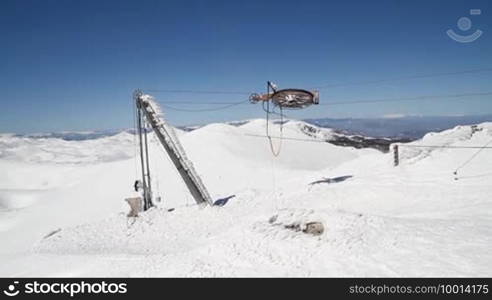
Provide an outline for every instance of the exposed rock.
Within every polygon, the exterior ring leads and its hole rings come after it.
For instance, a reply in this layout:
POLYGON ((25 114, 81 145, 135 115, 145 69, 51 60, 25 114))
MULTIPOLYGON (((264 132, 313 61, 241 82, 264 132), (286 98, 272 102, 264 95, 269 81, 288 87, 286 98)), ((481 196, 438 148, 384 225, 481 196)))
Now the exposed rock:
POLYGON ((315 235, 321 235, 324 231, 324 225, 320 222, 310 222, 305 225, 305 229, 302 231, 305 233, 315 235))
POLYGON ((413 141, 409 138, 380 138, 368 137, 360 135, 355 135, 344 132, 333 130, 325 133, 319 128, 307 124, 303 124, 298 128, 305 134, 311 137, 321 139, 329 143, 339 146, 352 147, 359 149, 364 148, 372 148, 380 151, 385 153, 389 152, 391 143, 405 143, 413 141))
POLYGON ((141 212, 143 207, 142 208, 142 204, 143 202, 141 197, 134 197, 132 198, 126 198, 125 200, 129 205, 131 209, 127 216, 128 217, 138 217, 139 212, 141 212))

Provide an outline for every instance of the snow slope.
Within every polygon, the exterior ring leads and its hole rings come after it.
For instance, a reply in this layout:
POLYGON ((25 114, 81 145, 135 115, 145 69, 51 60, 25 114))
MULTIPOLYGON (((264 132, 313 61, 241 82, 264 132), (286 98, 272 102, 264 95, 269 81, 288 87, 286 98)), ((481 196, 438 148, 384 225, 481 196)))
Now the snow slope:
MULTIPOLYGON (((180 132, 180 140, 214 199, 235 195, 224 207, 198 209, 155 138, 151 137, 151 158, 154 191, 164 199, 157 207, 132 220, 126 218, 127 207, 123 199, 132 195, 132 184, 137 176, 133 136, 126 134, 92 140, 67 142, 56 139, 35 140, 4 135, 0 139, 0 194, 0 276, 491 276, 492 258, 492 201, 489 196, 492 191, 490 167, 492 160, 492 150, 485 150, 460 170, 457 181, 452 172, 474 154, 478 149, 402 148, 402 164, 398 167, 392 167, 392 155, 373 150, 341 147, 319 141, 330 135, 330 129, 320 129, 319 136, 308 136, 301 129, 303 122, 291 121, 285 124, 283 135, 291 140, 272 139, 275 149, 281 145, 280 157, 273 157, 265 132, 265 120, 253 120, 240 126, 211 124, 190 132, 180 132), (313 236, 287 229, 286 225, 303 224, 312 221, 322 221, 326 231, 320 236, 313 236), (354 176, 339 183, 308 185, 320 178, 346 176, 354 176)), ((412 145, 482 145, 492 140, 492 123, 484 123, 475 127, 463 126, 439 133, 429 134, 412 145)), ((269 131, 274 136, 281 135, 277 124, 269 131)))
POLYGON ((60 138, 32 138, 19 136, 5 135, 0 135, 0 159, 19 161, 30 163, 96 163, 116 161, 131 158, 134 154, 133 141, 135 137, 131 134, 126 132, 122 132, 113 136, 97 139, 92 139, 80 141, 74 140, 67 141, 60 138))

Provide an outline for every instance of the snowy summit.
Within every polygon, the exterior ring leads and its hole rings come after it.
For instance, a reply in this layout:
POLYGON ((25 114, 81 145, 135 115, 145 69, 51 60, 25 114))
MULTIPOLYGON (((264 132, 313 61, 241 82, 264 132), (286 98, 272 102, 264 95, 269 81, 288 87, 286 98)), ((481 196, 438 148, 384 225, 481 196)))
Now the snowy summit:
POLYGON ((422 139, 399 145, 400 164, 395 168, 393 152, 331 143, 340 133, 292 119, 284 124, 282 140, 278 123, 271 128, 273 147, 281 147, 280 156, 273 157, 265 131, 265 120, 252 120, 236 125, 217 123, 176 133, 213 199, 222 199, 234 195, 221 207, 200 207, 195 204, 154 134, 149 133, 153 188, 162 201, 136 218, 126 218, 129 208, 123 200, 133 194, 133 183, 140 175, 134 134, 127 132, 89 139, 67 141, 56 137, 28 137, 0 134, 0 222, 0 276, 491 276, 492 258, 492 190, 490 169, 492 152, 486 148, 470 160, 480 147, 492 139, 492 123, 456 127, 442 132, 426 134, 422 139), (306 225, 316 221, 324 225, 322 234, 306 234, 306 225))

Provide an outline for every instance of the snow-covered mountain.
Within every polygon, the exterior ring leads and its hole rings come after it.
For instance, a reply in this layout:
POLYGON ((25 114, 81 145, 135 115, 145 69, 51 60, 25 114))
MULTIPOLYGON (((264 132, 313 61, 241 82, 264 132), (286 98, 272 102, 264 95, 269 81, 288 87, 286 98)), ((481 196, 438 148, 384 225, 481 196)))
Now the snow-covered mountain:
MULTIPOLYGON (((0 134, 0 158, 35 163, 91 163, 115 161, 134 157, 136 149, 136 138, 133 129, 94 132, 66 132, 22 135, 8 134, 0 134)), ((292 138, 293 131, 296 139, 307 139, 331 143, 335 145, 359 148, 373 148, 387 153, 390 144, 394 142, 405 142, 410 140, 393 138, 375 138, 341 133, 330 128, 322 128, 302 121, 290 120, 285 127, 287 131, 285 138, 292 138)), ((257 119, 248 121, 225 123, 235 127, 248 128, 248 123, 254 124, 263 122, 257 119)), ((205 126, 194 126, 190 127, 182 127, 174 129, 180 134, 199 129, 205 126)), ((255 128, 249 135, 266 136, 266 129, 255 128)), ((280 137, 280 131, 278 130, 272 135, 280 137)), ((249 134, 245 131, 239 134, 249 134)))
MULTIPOLYGON (((393 154, 356 146, 359 138, 365 143, 371 138, 344 135, 337 131, 294 120, 285 123, 281 133, 279 124, 271 125, 272 147, 281 152, 277 158, 272 155, 264 120, 251 120, 242 124, 211 124, 178 134, 183 145, 214 199, 235 195, 224 207, 197 208, 156 138, 151 134, 151 161, 154 192, 163 198, 157 206, 134 220, 127 219, 125 198, 133 195, 132 186, 140 171, 136 160, 135 135, 125 132, 93 139, 65 140, 59 138, 0 135, 0 215, 0 267, 0 276, 492 276, 492 222, 491 175, 492 151, 486 148, 478 154, 476 148, 438 148, 400 147, 401 165, 393 168, 393 154), (313 221, 322 222, 325 229, 322 235, 314 236, 293 230, 313 221), (309 184, 324 178, 345 178, 317 184, 309 184), (349 139, 346 146, 340 146, 340 139, 349 139), (452 173, 461 166, 457 176, 452 173)), ((429 133, 420 140, 405 144, 419 146, 483 146, 492 140, 492 123, 482 123, 475 126, 460 126, 438 133, 429 133)))
POLYGON ((309 123, 318 126, 331 128, 335 128, 344 133, 382 138, 389 137, 395 137, 414 140, 421 138, 428 132, 437 132, 449 129, 459 125, 472 125, 492 121, 492 115, 488 115, 438 116, 417 116, 391 115, 381 118, 357 118, 333 119, 329 118, 313 119, 305 120, 309 123))

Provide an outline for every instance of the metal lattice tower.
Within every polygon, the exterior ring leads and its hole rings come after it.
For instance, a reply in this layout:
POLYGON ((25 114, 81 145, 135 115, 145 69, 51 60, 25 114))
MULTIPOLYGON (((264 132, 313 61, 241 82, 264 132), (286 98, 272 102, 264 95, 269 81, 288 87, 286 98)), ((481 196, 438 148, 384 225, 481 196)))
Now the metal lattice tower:
POLYGON ((152 195, 148 155, 147 132, 144 127, 144 122, 147 122, 151 127, 176 168, 197 204, 206 204, 213 205, 213 202, 201 179, 193 166, 192 162, 187 158, 186 154, 173 129, 164 119, 159 106, 154 100, 152 96, 143 94, 139 89, 133 94, 137 109, 137 120, 139 129, 138 132, 139 136, 144 194, 144 211, 152 206, 152 195))

